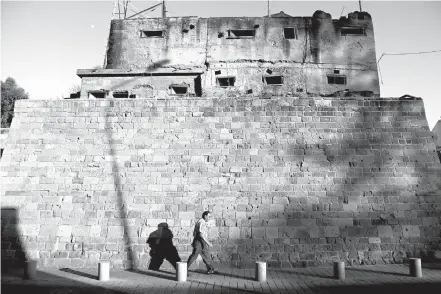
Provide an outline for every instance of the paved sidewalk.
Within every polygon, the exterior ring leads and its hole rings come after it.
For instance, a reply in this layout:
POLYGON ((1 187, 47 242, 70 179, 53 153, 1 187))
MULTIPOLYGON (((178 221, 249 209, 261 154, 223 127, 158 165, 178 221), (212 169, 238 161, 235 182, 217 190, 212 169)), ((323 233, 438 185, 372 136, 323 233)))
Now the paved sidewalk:
POLYGON ((169 293, 296 293, 304 294, 315 293, 353 293, 357 294, 368 293, 372 294, 387 293, 411 293, 416 294, 441 293, 441 264, 433 264, 423 265, 423 278, 409 277, 408 265, 381 265, 350 267, 346 267, 346 278, 343 282, 332 278, 332 268, 269 269, 267 273, 267 282, 260 283, 253 280, 255 270, 249 269, 237 269, 219 270, 218 274, 210 275, 197 271, 191 271, 187 282, 180 283, 175 280, 175 273, 169 270, 155 272, 147 270, 130 271, 111 269, 111 281, 101 282, 97 279, 97 269, 38 269, 37 280, 23 280, 20 272, 10 273, 2 273, 2 293, 34 293, 68 294, 79 293, 146 293, 150 294, 169 293))

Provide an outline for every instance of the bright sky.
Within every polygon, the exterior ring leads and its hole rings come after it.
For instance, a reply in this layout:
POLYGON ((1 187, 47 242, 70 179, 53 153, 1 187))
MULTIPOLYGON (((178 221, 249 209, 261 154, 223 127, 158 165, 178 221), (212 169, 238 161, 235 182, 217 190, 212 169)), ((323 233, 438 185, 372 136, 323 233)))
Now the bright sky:
MULTIPOLYGON (((76 76, 77 69, 86 69, 103 64, 114 1, 1 1, 1 77, 3 81, 9 76, 15 78, 18 84, 29 93, 31 99, 54 99, 67 96, 70 88, 75 84, 80 84, 80 78, 76 76)), ((404 1, 362 1, 362 9, 370 13, 373 19, 376 46, 377 60, 384 53, 408 53, 441 50, 441 1, 416 2, 404 1)), ((429 54, 423 54, 384 56, 381 60, 380 65, 382 80, 381 84, 381 97, 397 97, 407 94, 423 98, 429 125, 431 130, 441 115, 441 98, 438 87, 441 82, 441 52, 429 54)), ((267 16, 267 1, 216 1, 212 0, 198 1, 176 1, 166 1, 168 16, 198 16, 202 17, 219 16, 267 16)), ((359 9, 359 1, 276 1, 270 0, 270 13, 284 12, 293 16, 311 16, 317 10, 322 10, 331 14, 334 19, 359 9)), ((139 11, 160 2, 156 1, 130 1, 139 11)), ((147 16, 158 17, 162 14, 159 8, 147 16)))

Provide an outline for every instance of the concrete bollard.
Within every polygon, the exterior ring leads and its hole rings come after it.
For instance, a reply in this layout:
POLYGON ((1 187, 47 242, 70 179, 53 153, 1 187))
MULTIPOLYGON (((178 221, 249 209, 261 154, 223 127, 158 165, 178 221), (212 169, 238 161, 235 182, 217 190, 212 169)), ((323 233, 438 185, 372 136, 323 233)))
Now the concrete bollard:
POLYGON ((345 263, 343 262, 334 262, 333 264, 334 278, 341 280, 344 280, 345 278, 345 263))
POLYGON ((410 258, 409 260, 409 264, 410 276, 415 277, 421 278, 422 276, 421 259, 419 258, 410 258))
POLYGON ((255 275, 256 281, 262 282, 266 282, 266 262, 257 261, 255 264, 255 275))
POLYGON ((101 261, 103 262, 99 262, 99 270, 98 268, 99 276, 99 280, 102 281, 108 281, 110 278, 110 262, 108 261, 101 261))
POLYGON ((176 278, 178 282, 183 282, 187 281, 187 263, 185 262, 177 262, 176 278))
POLYGON ((29 260, 25 262, 24 274, 24 278, 27 279, 36 279, 36 272, 37 264, 37 260, 29 260))

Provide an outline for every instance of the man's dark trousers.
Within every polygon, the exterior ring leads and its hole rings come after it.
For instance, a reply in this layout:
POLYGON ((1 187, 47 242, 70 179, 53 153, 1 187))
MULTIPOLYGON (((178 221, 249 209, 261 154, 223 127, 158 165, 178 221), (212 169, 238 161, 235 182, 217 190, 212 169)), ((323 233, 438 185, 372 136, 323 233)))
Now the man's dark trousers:
POLYGON ((202 240, 196 238, 193 242, 193 251, 189 258, 187 263, 187 267, 191 267, 190 266, 197 258, 199 254, 200 254, 204 263, 207 267, 208 270, 213 270, 214 268, 212 265, 213 260, 212 262, 211 254, 209 250, 209 246, 202 240))

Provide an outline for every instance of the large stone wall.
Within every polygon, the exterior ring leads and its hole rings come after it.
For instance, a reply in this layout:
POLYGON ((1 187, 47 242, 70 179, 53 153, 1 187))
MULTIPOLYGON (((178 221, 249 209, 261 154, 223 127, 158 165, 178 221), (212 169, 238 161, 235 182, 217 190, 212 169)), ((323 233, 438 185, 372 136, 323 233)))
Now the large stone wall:
POLYGON ((270 99, 105 100, 17 101, 8 144, 1 159, 2 265, 25 258, 40 258, 40 265, 60 267, 93 267, 100 260, 110 260, 113 267, 146 267, 150 258, 146 238, 162 222, 167 222, 174 235, 174 243, 185 261, 191 250, 190 242, 194 223, 206 208, 214 212, 215 223, 210 229, 215 259, 221 265, 248 267, 257 259, 268 261, 270 266, 310 266, 327 264, 337 259, 356 264, 401 262, 410 256, 428 256, 431 251, 440 249, 441 185, 441 165, 436 157, 433 136, 428 127, 421 98, 413 100, 361 98, 312 98, 274 97, 270 99))

